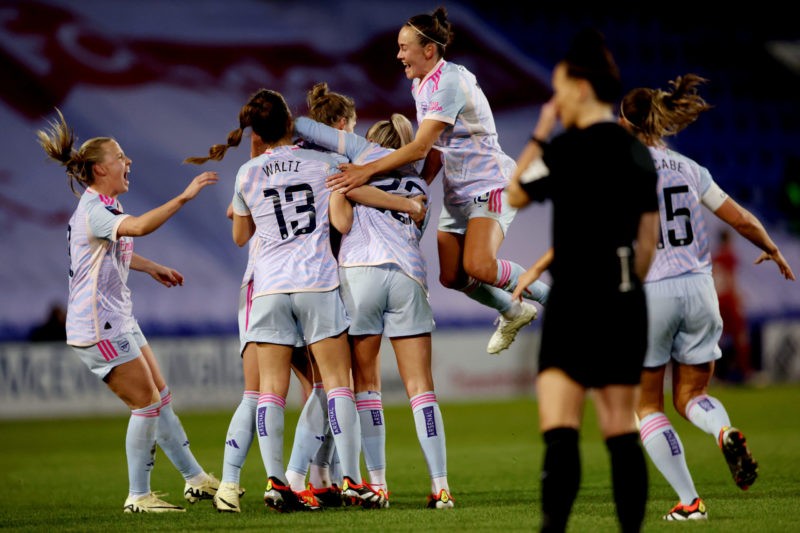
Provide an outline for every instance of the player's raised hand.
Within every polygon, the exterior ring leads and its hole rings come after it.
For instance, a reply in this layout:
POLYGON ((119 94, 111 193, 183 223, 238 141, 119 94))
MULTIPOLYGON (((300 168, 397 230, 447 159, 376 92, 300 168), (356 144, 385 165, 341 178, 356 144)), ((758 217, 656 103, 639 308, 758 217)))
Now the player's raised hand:
POLYGON ((795 276, 791 268, 788 264, 780 251, 775 252, 777 253, 771 254, 766 252, 762 252, 759 257, 755 260, 754 264, 759 264, 766 261, 773 261, 775 262, 784 278, 788 280, 795 281, 795 276))
POLYGON ((181 195, 186 200, 190 200, 196 197, 199 192, 208 185, 216 184, 219 178, 217 172, 211 171, 206 171, 195 177, 190 183, 181 195))

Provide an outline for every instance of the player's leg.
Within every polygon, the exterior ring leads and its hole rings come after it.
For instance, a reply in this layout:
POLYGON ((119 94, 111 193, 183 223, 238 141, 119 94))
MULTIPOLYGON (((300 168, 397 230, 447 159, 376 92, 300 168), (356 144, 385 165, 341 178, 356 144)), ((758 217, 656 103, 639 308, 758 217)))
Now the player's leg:
POLYGON ((635 411, 639 397, 639 385, 609 385, 593 390, 593 398, 597 411, 599 424, 610 456, 613 491, 617 514, 622 531, 639 531, 645 515, 648 490, 647 468, 636 425, 635 411))
POLYGON ((545 446, 541 480, 542 502, 542 531, 564 531, 575 499, 577 495, 581 477, 581 465, 579 449, 579 430, 582 418, 585 389, 566 375, 563 371, 555 368, 549 368, 538 374, 536 387, 538 400, 539 423, 545 446))
POLYGON ((246 343, 241 355, 244 380, 244 389, 242 398, 231 419, 226 434, 223 461, 223 467, 220 485, 214 497, 213 502, 216 509, 221 512, 240 512, 239 498, 244 493, 240 486, 241 471, 252 444, 255 431, 255 422, 259 391, 259 378, 257 352, 255 343, 246 343))
MULTIPOLYGON (((472 278, 512 293, 517 285, 519 276, 526 271, 521 265, 506 259, 498 259, 497 255, 505 235, 517 212, 508 202, 507 195, 503 189, 496 189, 477 198, 465 209, 468 220, 464 253, 464 270, 472 278)), ((550 288, 546 283, 538 280, 529 286, 523 294, 527 298, 532 299, 542 304, 546 303, 550 288)))
POLYGON ((148 343, 141 346, 143 356, 149 367, 161 398, 161 407, 159 413, 156 437, 158 446, 162 448, 167 456, 185 480, 184 493, 184 498, 192 504, 201 499, 212 499, 219 485, 219 480, 206 472, 196 459, 190 448, 188 437, 178 417, 172 407, 172 396, 167 384, 163 377, 157 360, 148 343))
POLYGON ((676 409, 697 427, 713 436, 725 457, 735 482, 742 490, 746 490, 757 479, 758 465, 753 458, 742 432, 732 425, 729 415, 721 401, 706 392, 713 375, 715 362, 722 355, 718 345, 722 330, 722 322, 716 290, 711 276, 695 276, 687 279, 687 300, 685 323, 688 327, 676 337, 679 353, 683 354, 682 364, 673 370, 673 398, 676 409))
POLYGON ((292 359, 292 366, 299 381, 307 392, 305 402, 296 426, 292 450, 286 472, 286 476, 291 488, 297 492, 305 490, 306 486, 306 478, 309 466, 317 455, 326 438, 328 425, 327 412, 327 401, 321 378, 314 373, 310 355, 305 347, 301 350, 295 348, 292 359))
POLYGON ((663 390, 666 367, 646 368, 642 370, 641 395, 637 409, 642 443, 651 460, 679 497, 679 503, 662 518, 669 520, 702 519, 706 517, 704 504, 696 503, 699 497, 687 465, 684 446, 677 432, 664 412, 663 390))
POLYGON ((382 335, 352 335, 350 339, 352 348, 353 378, 356 403, 362 435, 361 439, 362 453, 371 485, 374 489, 388 494, 386 475, 386 428, 381 394, 380 363, 379 357, 382 335))
POLYGON ((426 334, 391 338, 397 361, 399 372, 405 386, 414 418, 415 429, 426 463, 431 483, 431 493, 428 499, 428 507, 441 509, 454 507, 448 482, 445 427, 440 407, 435 392, 431 366, 431 333, 426 334))
MULTIPOLYGON (((153 466, 159 410, 161 402, 149 368, 134 338, 131 334, 123 339, 128 346, 129 357, 123 362, 116 358, 118 363, 112 368, 99 369, 94 373, 106 372, 103 378, 110 390, 116 394, 131 410, 126 436, 126 456, 128 465, 129 485, 129 492, 123 508, 124 512, 152 512, 183 511, 182 507, 169 504, 155 497, 151 490, 150 479, 153 466)), ((110 341, 102 341, 93 347, 80 350, 81 358, 86 362, 86 357, 92 357, 96 360, 105 361, 100 352, 115 351, 118 344, 110 341)))
POLYGON ((752 456, 743 433, 738 428, 733 426, 723 403, 717 398, 707 394, 707 386, 713 373, 714 362, 698 365, 681 365, 673 375, 673 379, 679 381, 673 385, 674 389, 675 407, 693 424, 716 438, 717 442, 725 457, 735 483, 743 490, 747 490, 755 481, 758 475, 758 463, 752 456))

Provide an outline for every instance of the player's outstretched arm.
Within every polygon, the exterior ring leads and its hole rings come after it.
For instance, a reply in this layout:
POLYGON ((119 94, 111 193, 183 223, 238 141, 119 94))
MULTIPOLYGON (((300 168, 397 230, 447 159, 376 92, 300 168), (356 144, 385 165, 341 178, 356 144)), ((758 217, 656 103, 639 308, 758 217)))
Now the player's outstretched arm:
POLYGON ((218 180, 217 172, 207 171, 195 177, 181 194, 158 207, 151 210, 139 216, 128 216, 121 222, 117 232, 119 236, 129 236, 136 237, 150 234, 161 226, 179 210, 186 203, 196 197, 199 192, 208 185, 215 184, 218 180))
POLYGON ((756 246, 762 250, 762 254, 755 260, 755 265, 767 261, 772 261, 776 263, 782 276, 788 280, 795 281, 795 275, 783 256, 778 247, 770 237, 760 220, 730 197, 729 195, 722 204, 714 213, 721 219, 756 246))
POLYGON ((157 263, 138 254, 134 253, 131 260, 130 268, 134 270, 147 273, 157 281, 167 287, 183 285, 184 279, 183 275, 179 272, 173 269, 157 263))

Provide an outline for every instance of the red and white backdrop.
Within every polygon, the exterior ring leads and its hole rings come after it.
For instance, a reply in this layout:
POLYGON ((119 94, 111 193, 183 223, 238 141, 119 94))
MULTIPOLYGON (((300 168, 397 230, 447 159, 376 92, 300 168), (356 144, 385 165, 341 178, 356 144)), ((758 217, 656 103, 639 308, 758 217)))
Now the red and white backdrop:
MULTIPOLYGON (((331 89, 351 96, 356 100, 361 133, 373 122, 400 111, 415 120, 409 85, 395 56, 397 30, 410 16, 431 11, 439 4, 415 0, 368 2, 362 0, 294 2, 243 0, 162 1, 158 0, 0 0, 0 213, 0 340, 22 337, 32 325, 44 319, 52 302, 65 303, 67 291, 66 223, 75 205, 62 167, 47 160, 34 135, 60 107, 81 140, 100 135, 113 135, 133 160, 130 192, 120 198, 127 212, 139 214, 173 197, 202 169, 218 170, 224 179, 188 205, 156 233, 136 240, 135 251, 178 269, 187 277, 185 287, 166 289, 140 273, 131 274, 135 313, 147 333, 235 333, 238 293, 246 252, 233 245, 225 210, 231 198, 235 171, 246 156, 246 148, 229 151, 225 161, 198 167, 181 163, 186 156, 203 154, 237 125, 238 110, 252 92, 263 86, 283 92, 295 114, 305 114, 305 92, 317 81, 327 81, 331 89)), ((475 72, 494 109, 501 146, 513 157, 517 157, 535 121, 539 104, 549 96, 550 67, 531 51, 516 48, 514 35, 505 35, 487 22, 486 9, 500 10, 509 3, 446 2, 456 36, 447 57, 475 72)), ((750 244, 739 238, 744 298, 749 313, 772 316, 800 310, 800 298, 765 267, 751 267, 749 258, 757 255, 750 244)), ((439 285, 434 222, 422 242, 428 262, 432 304, 439 326, 491 326, 495 313, 439 285)), ((508 233, 500 255, 528 266, 549 246, 549 207, 535 205, 520 212, 508 233)), ((797 239, 781 243, 788 258, 800 271, 800 252, 797 239)), ((553 28, 550 48, 563 49, 569 36, 553 28)), ((433 185, 433 217, 438 216, 442 187, 433 185)), ((598 309, 604 305, 587 295, 587 308, 598 309)), ((591 275, 591 260, 587 257, 587 275, 591 275)))
MULTIPOLYGON (((103 135, 114 136, 133 160, 130 192, 120 197, 125 210, 138 215, 178 194, 193 176, 205 169, 218 170, 223 178, 217 186, 206 190, 154 234, 136 240, 135 251, 178 269, 186 276, 186 286, 167 290, 139 273, 131 274, 135 313, 147 333, 235 331, 236 308, 246 252, 233 245, 225 210, 231 198, 236 170, 247 154, 244 148, 228 152, 225 161, 198 167, 181 163, 186 156, 205 154, 211 144, 222 142, 237 123, 238 110, 253 91, 264 86, 282 92, 296 115, 306 113, 305 93, 315 82, 326 81, 332 90, 354 97, 359 119, 357 131, 363 133, 372 122, 401 111, 415 122, 413 103, 400 63, 395 59, 397 30, 408 17, 434 9, 428 2, 263 2, 250 0, 165 2, 157 1, 34 0, 21 2, 0 2, 0 122, 0 222, 2 243, 0 274, 0 338, 17 337, 45 317, 52 302, 65 302, 67 287, 66 223, 77 201, 70 193, 63 167, 48 161, 36 141, 35 130, 44 127, 58 106, 81 140, 103 135)), ((537 105, 548 96, 549 71, 482 22, 479 12, 451 3, 447 9, 457 31, 451 58, 476 72, 495 110, 501 145, 516 158, 536 117, 537 105)), ((430 225, 424 242, 433 304, 439 324, 491 324, 494 313, 439 285, 434 223, 430 225)), ((547 207, 535 207, 519 216, 503 249, 506 256, 529 265, 549 243, 547 207)), ((442 188, 435 184, 433 216, 438 215, 442 188)))

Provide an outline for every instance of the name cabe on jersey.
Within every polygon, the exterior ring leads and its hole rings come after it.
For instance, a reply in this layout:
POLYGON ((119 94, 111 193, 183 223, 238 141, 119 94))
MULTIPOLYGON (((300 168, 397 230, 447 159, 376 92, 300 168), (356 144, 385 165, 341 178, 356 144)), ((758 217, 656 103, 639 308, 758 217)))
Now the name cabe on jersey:
POLYGON ((673 159, 656 158, 653 160, 657 171, 658 170, 669 170, 676 171, 683 174, 684 173, 683 164, 681 161, 677 161, 673 159))
POLYGON ((276 173, 299 172, 299 166, 301 162, 298 160, 278 160, 268 162, 263 168, 266 175, 268 177, 276 173))

